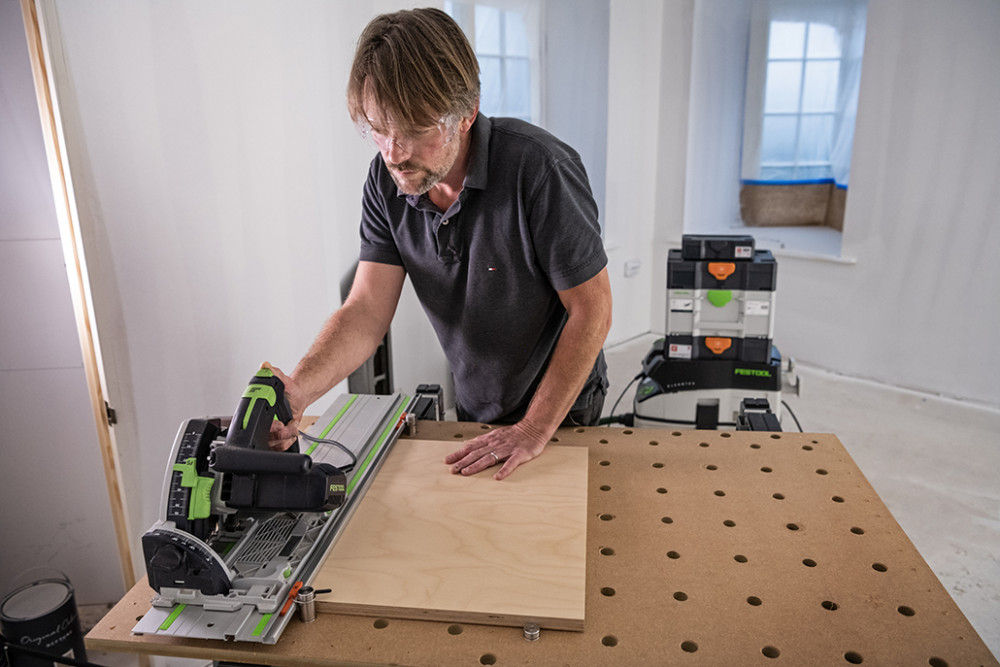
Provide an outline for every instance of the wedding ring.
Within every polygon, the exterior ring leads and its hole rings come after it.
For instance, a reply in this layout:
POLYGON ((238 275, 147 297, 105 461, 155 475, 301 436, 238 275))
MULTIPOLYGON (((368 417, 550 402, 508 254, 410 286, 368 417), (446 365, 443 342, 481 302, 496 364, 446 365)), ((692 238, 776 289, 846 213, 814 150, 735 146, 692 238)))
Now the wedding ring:
POLYGON ((493 452, 491 450, 490 454, 495 460, 495 464, 493 465, 499 464, 500 460, 498 456, 493 452))

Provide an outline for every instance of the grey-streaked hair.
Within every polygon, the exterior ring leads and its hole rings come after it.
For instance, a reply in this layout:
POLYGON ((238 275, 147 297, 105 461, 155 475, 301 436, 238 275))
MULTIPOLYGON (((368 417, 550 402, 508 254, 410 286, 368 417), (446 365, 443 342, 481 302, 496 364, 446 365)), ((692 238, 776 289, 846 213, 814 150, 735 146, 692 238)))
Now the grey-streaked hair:
POLYGON ((360 35, 347 89, 348 109, 354 123, 374 122, 385 128, 389 123, 404 131, 432 126, 445 116, 468 116, 478 103, 480 89, 478 60, 463 31, 451 17, 439 9, 422 8, 381 15, 374 18, 360 35))

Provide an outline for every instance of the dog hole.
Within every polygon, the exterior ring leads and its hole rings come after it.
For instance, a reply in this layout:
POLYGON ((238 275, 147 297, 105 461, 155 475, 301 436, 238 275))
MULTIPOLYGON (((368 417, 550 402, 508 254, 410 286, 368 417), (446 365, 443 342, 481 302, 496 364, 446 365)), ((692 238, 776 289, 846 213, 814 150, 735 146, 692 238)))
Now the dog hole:
POLYGON ((828 471, 824 469, 818 469, 814 472, 819 475, 827 475, 828 473, 828 471))
POLYGON ((706 470, 713 471, 718 470, 718 466, 713 464, 710 464, 706 466, 706 470))
POLYGON ((387 628, 389 624, 388 620, 379 618, 373 622, 373 627, 377 629, 382 629, 387 628))
POLYGON ((749 605, 754 606, 762 606, 762 600, 755 596, 749 596, 746 600, 749 605))
POLYGON ((750 444, 750 448, 753 449, 761 449, 761 445, 760 444, 752 443, 754 444, 750 444))
POLYGON ((888 570, 887 566, 881 563, 877 562, 872 564, 872 569, 878 572, 885 572, 888 570))
POLYGON ((481 665, 495 665, 497 662, 497 658, 495 655, 487 653, 482 655, 479 661, 481 665))
POLYGON ((928 664, 932 667, 949 667, 949 663, 943 659, 936 657, 931 657, 928 664))
POLYGON ((699 446, 703 448, 707 448, 711 445, 707 442, 702 442, 698 444, 700 445, 699 446))
POLYGON ((682 556, 676 551, 670 551, 666 553, 667 557, 671 559, 678 559, 682 556))
POLYGON ((603 587, 600 591, 602 595, 607 596, 605 597, 610 597, 614 596, 616 592, 614 588, 608 587, 603 587))
POLYGON ((661 487, 656 489, 657 494, 667 494, 668 492, 669 491, 665 488, 661 487))
POLYGON ((838 503, 844 503, 845 501, 843 497, 837 496, 833 496, 831 501, 838 503))
POLYGON ((764 473, 769 473, 773 472, 773 468, 765 466, 760 468, 760 471, 764 473))
POLYGON ((865 532, 862 528, 858 527, 852 527, 850 530, 851 533, 858 535, 863 535, 865 532))
POLYGON ((817 566, 817 562, 815 560, 808 558, 804 559, 803 559, 802 563, 807 567, 815 567, 817 566))
POLYGON ((724 526, 729 527, 735 527, 735 522, 731 520, 725 520, 723 523, 724 526))
POLYGON ((724 491, 720 490, 716 490, 714 493, 714 495, 719 497, 723 497, 726 495, 724 491))
POLYGON ((915 615, 915 610, 909 607, 904 605, 897 608, 897 610, 900 614, 904 616, 911 617, 915 615))
POLYGON ((613 647, 617 646, 618 642, 618 638, 612 635, 607 635, 602 638, 601 642, 604 646, 609 647, 613 647))
POLYGON ((682 591, 678 591, 673 594, 673 597, 675 600, 683 602, 688 600, 688 595, 682 591))
POLYGON ((659 442, 655 440, 651 440, 648 444, 651 446, 658 446, 659 444, 659 442))
POLYGON ((670 434, 674 437, 679 437, 683 435, 682 432, 678 431, 674 431, 670 434))
POLYGON ((610 466, 611 464, 611 462, 607 460, 603 460, 599 462, 599 465, 604 466, 610 466))
POLYGON ((792 523, 788 523, 787 525, 786 523, 786 528, 791 531, 797 531, 801 528, 798 524, 792 523))
POLYGON ((810 445, 804 445, 802 448, 803 450, 808 451, 813 451, 814 448, 810 445))
POLYGON ((630 435, 634 433, 634 431, 627 429, 625 430, 624 430, 621 432, 625 435, 630 435))
POLYGON ((832 601, 826 600, 821 603, 821 606, 825 609, 829 611, 836 611, 839 607, 837 603, 832 601))
POLYGON ((608 485, 603 485, 599 487, 601 491, 608 491, 612 488, 608 485))
POLYGON ((609 514, 602 514, 600 515, 599 516, 600 520, 605 521, 609 521, 613 520, 614 516, 615 515, 609 514))
POLYGON ((731 433, 727 432, 722 432, 721 434, 720 432, 720 437, 725 438, 729 438, 731 437, 731 433))
POLYGON ((864 660, 862 656, 858 652, 850 651, 846 653, 845 652, 844 657, 847 662, 851 664, 862 664, 864 660))
POLYGON ((615 555, 615 552, 613 548, 607 547, 605 547, 599 550, 601 555, 610 556, 615 555))
POLYGON ((457 624, 453 624, 448 626, 447 630, 448 634, 455 636, 462 634, 463 630, 462 626, 457 624))
POLYGON ((610 442, 606 439, 600 439, 599 442, 601 444, 607 444, 610 442))
POLYGON ((766 646, 762 648, 761 652, 765 657, 773 659, 780 657, 780 650, 773 646, 766 646))
POLYGON ((685 652, 689 653, 693 653, 698 650, 698 646, 696 642, 690 641, 685 641, 681 643, 681 649, 685 652))
POLYGON ((776 434, 772 434, 770 437, 772 438, 770 439, 781 439, 781 436, 776 434))
POLYGON ((771 497, 777 500, 784 500, 785 498, 784 494, 778 493, 774 493, 771 497))
POLYGON ((661 462, 656 462, 652 464, 652 468, 660 469, 664 467, 664 464, 661 462))
POLYGON ((669 524, 673 523, 673 519, 669 516, 665 516, 661 518, 661 522, 665 524, 669 524))
POLYGON ((739 563, 746 563, 748 562, 748 558, 744 555, 740 554, 738 554, 734 556, 734 560, 739 563))

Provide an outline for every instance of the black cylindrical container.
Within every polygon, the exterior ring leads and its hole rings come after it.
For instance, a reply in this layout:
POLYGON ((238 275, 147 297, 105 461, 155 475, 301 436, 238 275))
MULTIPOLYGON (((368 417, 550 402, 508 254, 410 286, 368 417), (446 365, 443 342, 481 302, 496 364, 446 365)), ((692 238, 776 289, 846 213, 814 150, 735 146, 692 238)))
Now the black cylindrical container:
MULTIPOLYGON (((72 586, 67 577, 58 571, 46 570, 48 576, 20 585, 15 583, 0 603, 0 630, 11 646, 9 653, 10 667, 53 667, 52 661, 24 654, 14 648, 18 646, 80 661, 86 661, 85 647, 72 586)), ((28 571, 18 579, 22 580, 33 571, 28 571)))

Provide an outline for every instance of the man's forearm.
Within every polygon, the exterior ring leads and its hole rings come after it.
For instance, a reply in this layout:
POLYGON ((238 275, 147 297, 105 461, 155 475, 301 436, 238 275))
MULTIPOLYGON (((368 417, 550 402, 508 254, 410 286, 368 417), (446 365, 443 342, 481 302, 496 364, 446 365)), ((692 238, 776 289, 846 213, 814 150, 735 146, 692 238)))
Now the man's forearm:
POLYGON ((349 305, 345 305, 329 317, 307 353, 295 367, 292 376, 300 388, 307 405, 315 401, 359 367, 370 357, 385 334, 384 330, 367 322, 349 305))
MULTIPOLYGON (((597 357, 605 341, 611 325, 611 308, 610 289, 607 288, 606 298, 590 301, 582 305, 571 305, 568 318, 558 340, 548 367, 530 403, 523 421, 549 438, 564 420, 587 380, 597 357)), ((598 277, 606 280, 606 273, 598 277)))
POLYGON ((307 353, 293 371, 292 378, 300 391, 303 404, 298 408, 303 410, 364 363, 375 350, 387 332, 395 311, 405 278, 405 272, 401 266, 361 262, 358 267, 351 291, 343 306, 329 317, 307 353))

